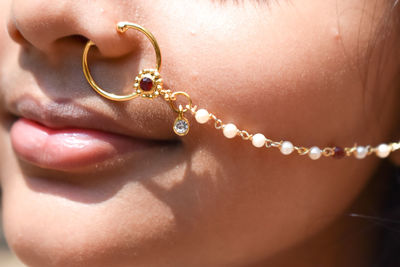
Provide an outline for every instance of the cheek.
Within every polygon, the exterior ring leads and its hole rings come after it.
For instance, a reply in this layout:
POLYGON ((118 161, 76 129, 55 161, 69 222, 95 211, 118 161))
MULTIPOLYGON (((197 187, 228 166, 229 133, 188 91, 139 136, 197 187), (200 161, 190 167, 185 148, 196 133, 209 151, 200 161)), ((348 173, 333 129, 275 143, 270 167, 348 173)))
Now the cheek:
MULTIPOLYGON (((178 45, 172 44, 165 56, 165 80, 171 81, 171 87, 188 91, 199 106, 208 109, 226 122, 233 122, 240 127, 252 132, 260 132, 273 139, 288 139, 306 146, 313 145, 329 145, 326 143, 340 141, 345 146, 360 136, 360 127, 364 124, 359 119, 363 111, 362 85, 357 70, 351 63, 355 56, 347 54, 343 47, 343 40, 338 28, 335 12, 318 14, 315 10, 292 9, 285 6, 270 14, 248 14, 252 19, 242 14, 230 14, 236 21, 224 21, 231 26, 217 32, 213 31, 213 24, 193 35, 183 29, 182 39, 177 40, 178 45), (314 18, 302 20, 303 16, 314 18), (268 19, 260 18, 268 15, 268 19)), ((346 39, 346 43, 353 47, 357 39, 346 39)))
MULTIPOLYGON (((235 21, 225 22, 231 26, 217 33, 207 29, 213 29, 213 25, 191 32, 181 28, 183 39, 175 40, 178 45, 171 44, 165 58, 164 79, 172 82, 172 87, 189 92, 196 103, 214 113, 226 123, 231 122, 253 134, 260 132, 274 140, 290 140, 296 145, 307 146, 352 146, 355 141, 365 144, 374 143, 374 138, 383 140, 391 122, 388 118, 381 129, 368 131, 373 110, 365 110, 364 88, 359 75, 359 69, 352 63, 360 57, 357 48, 359 35, 358 28, 353 25, 359 17, 359 12, 350 22, 346 16, 342 23, 346 31, 342 33, 333 1, 326 1, 311 9, 283 9, 272 14, 265 23, 243 16, 235 16, 235 21), (319 10, 332 10, 322 14, 319 10)), ((340 161, 325 159, 315 162, 297 155, 283 156, 276 150, 256 149, 238 137, 233 140, 227 140, 210 124, 203 127, 195 126, 187 143, 193 147, 193 153, 205 153, 213 156, 219 167, 211 168, 218 178, 211 181, 207 188, 212 188, 203 203, 209 216, 202 218, 211 229, 209 238, 216 241, 241 239, 239 243, 229 244, 229 249, 239 251, 246 247, 249 254, 275 251, 303 239, 325 227, 339 216, 355 199, 364 186, 378 162, 374 157, 361 161, 347 159, 340 161), (215 233, 223 238, 216 240, 215 233), (316 222, 314 218, 324 218, 316 222)), ((193 162, 205 162, 207 157, 193 158, 193 162)), ((362 38, 368 34, 361 32, 362 38)), ((197 27, 189 24, 187 28, 197 27)))
MULTIPOLYGON (((315 162, 296 155, 285 157, 278 152, 254 148, 241 140, 228 140, 210 134, 206 141, 202 138, 192 159, 192 166, 187 173, 190 178, 185 184, 195 184, 196 193, 187 199, 199 199, 192 203, 189 213, 197 219, 190 224, 191 233, 201 233, 201 236, 191 235, 193 239, 207 240, 210 255, 220 247, 225 248, 219 250, 227 260, 237 257, 237 262, 270 256, 306 239, 324 229, 341 215, 351 204, 359 194, 366 182, 366 178, 378 162, 374 160, 361 163, 354 160, 336 161, 325 159, 315 162), (213 164, 208 163, 210 158, 214 160, 213 164), (362 166, 367 163, 368 167, 362 166)), ((184 218, 188 215, 176 206, 176 216, 184 218)))

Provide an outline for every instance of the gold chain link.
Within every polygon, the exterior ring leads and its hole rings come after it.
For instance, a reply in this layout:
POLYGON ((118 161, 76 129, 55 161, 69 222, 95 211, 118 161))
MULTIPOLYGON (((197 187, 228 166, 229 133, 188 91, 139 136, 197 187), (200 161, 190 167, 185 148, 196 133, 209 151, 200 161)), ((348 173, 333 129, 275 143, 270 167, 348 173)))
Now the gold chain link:
MULTIPOLYGON (((160 93, 164 98, 168 102, 169 102, 174 111, 179 110, 187 112, 189 109, 194 116, 199 108, 195 104, 194 106, 190 97, 187 93, 183 92, 173 92, 170 90, 161 89, 160 93), (175 101, 177 101, 177 95, 182 95, 187 98, 189 103, 187 105, 186 104, 184 110, 182 105, 179 105, 180 110, 175 105, 175 101)), ((280 149, 283 141, 274 141, 266 137, 264 148, 276 148, 280 149)), ((216 117, 213 113, 209 113, 209 118, 214 121, 214 127, 218 130, 224 129, 224 124, 222 120, 216 117)), ((331 157, 335 156, 335 147, 325 147, 321 150, 321 154, 326 157, 331 157)), ((238 130, 237 136, 238 135, 244 140, 248 140, 252 141, 254 135, 245 130, 238 130)), ((297 151, 298 155, 306 155, 310 152, 310 148, 302 146, 294 146, 294 150, 297 151)), ((358 144, 355 144, 351 147, 347 147, 343 148, 345 156, 352 156, 357 149, 358 144)), ((400 149, 400 141, 398 142, 393 142, 389 144, 392 153, 393 152, 400 149)), ((372 155, 370 154, 376 153, 377 149, 369 145, 364 147, 367 149, 367 155, 372 155)))
POLYGON ((295 146, 294 148, 298 153, 300 155, 304 155, 308 154, 309 150, 308 148, 304 147, 299 147, 295 146))
POLYGON ((330 147, 325 147, 324 149, 323 147, 322 154, 322 155, 326 157, 330 157, 334 155, 335 153, 334 148, 330 147))
POLYGON ((249 140, 251 139, 253 135, 249 134, 248 132, 244 130, 240 130, 238 133, 238 135, 242 137, 243 140, 249 140))

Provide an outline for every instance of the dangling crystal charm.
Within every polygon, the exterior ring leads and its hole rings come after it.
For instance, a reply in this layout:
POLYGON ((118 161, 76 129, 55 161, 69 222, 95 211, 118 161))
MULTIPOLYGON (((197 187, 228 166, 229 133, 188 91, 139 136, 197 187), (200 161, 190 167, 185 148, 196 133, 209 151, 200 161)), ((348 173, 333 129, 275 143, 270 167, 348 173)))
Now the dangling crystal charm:
POLYGON ((183 116, 183 112, 180 112, 179 115, 175 121, 173 127, 174 132, 178 135, 180 136, 184 136, 188 134, 189 130, 189 123, 187 119, 183 116))

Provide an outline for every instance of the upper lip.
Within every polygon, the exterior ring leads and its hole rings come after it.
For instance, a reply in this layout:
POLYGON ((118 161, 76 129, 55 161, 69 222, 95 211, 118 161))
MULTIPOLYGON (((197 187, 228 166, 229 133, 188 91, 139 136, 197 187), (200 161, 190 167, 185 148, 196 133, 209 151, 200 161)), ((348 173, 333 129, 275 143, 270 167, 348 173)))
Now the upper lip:
POLYGON ((35 121, 47 127, 55 129, 72 128, 79 128, 96 130, 118 134, 136 138, 160 141, 173 141, 178 140, 172 129, 172 120, 161 119, 153 114, 146 115, 146 111, 142 114, 119 119, 95 109, 67 100, 56 102, 51 100, 41 101, 30 95, 25 95, 13 101, 8 106, 9 111, 16 116, 21 117, 35 121), (134 122, 136 116, 137 123, 134 122))

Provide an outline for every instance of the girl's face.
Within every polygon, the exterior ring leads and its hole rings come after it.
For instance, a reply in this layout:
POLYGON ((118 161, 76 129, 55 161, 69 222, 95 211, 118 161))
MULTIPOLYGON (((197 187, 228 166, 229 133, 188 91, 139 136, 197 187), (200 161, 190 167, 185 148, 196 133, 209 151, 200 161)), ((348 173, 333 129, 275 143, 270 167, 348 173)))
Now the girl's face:
POLYGON ((165 88, 189 93, 196 104, 211 111, 225 122, 233 122, 240 128, 255 133, 259 132, 274 140, 291 140, 296 146, 351 146, 356 142, 362 145, 393 141, 400 136, 398 130, 400 91, 395 87, 399 67, 398 39, 393 21, 399 11, 387 0, 215 1, 211 0, 81 1, 3 0, 1 10, 7 18, 7 29, 1 30, 0 85, 2 115, 0 172, 3 195, 5 233, 10 245, 28 266, 245 266, 259 262, 272 263, 276 266, 299 266, 303 260, 312 259, 329 248, 317 245, 322 240, 334 240, 334 229, 347 229, 342 216, 356 201, 380 161, 376 158, 334 160, 327 157, 316 161, 297 155, 284 156, 276 149, 258 149, 240 138, 228 140, 212 124, 198 125, 192 118, 189 136, 178 138, 171 128, 176 115, 163 100, 135 99, 123 104, 106 100, 95 93, 86 82, 81 69, 81 56, 86 39, 94 41, 100 49, 89 56, 92 73, 99 84, 116 92, 132 83, 138 71, 155 65, 154 51, 145 36, 132 30, 122 35, 115 31, 117 21, 130 21, 147 27, 158 39, 163 58, 161 72, 165 88), (312 256, 302 257, 312 250, 312 256))

